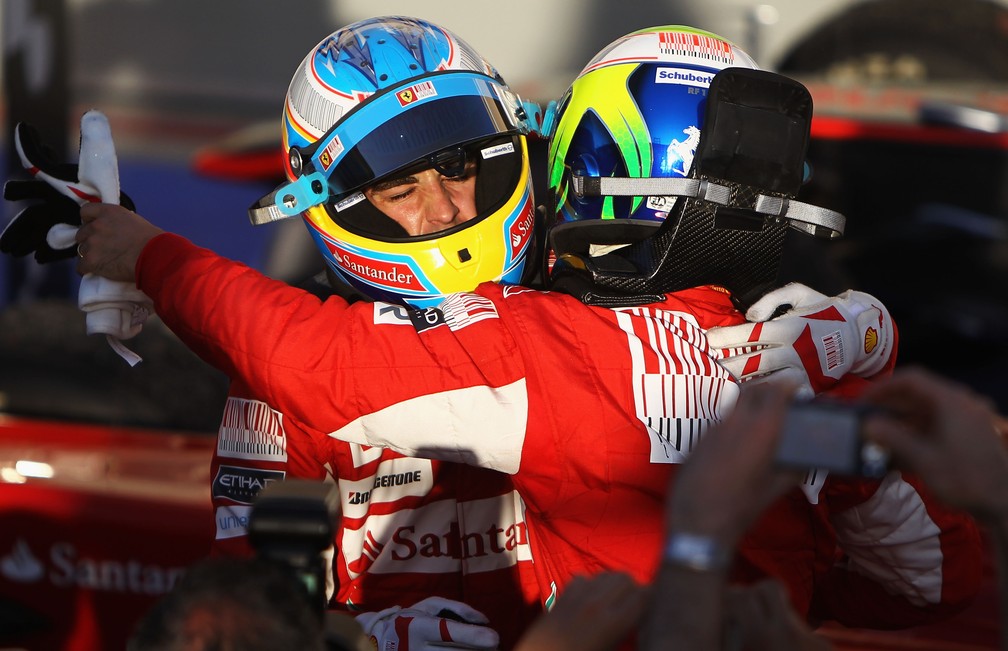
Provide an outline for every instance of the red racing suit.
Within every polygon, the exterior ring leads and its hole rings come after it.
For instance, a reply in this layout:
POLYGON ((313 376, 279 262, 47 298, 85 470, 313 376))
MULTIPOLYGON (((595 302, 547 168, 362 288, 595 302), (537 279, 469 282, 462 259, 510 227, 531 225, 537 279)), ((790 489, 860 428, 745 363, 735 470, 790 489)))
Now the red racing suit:
MULTIPOLYGON (((708 347, 705 329, 743 322, 725 293, 707 287, 668 294, 662 302, 635 308, 608 309, 587 306, 567 295, 491 284, 448 298, 439 309, 414 311, 383 303, 349 305, 335 296, 325 302, 167 233, 149 241, 136 265, 137 286, 152 298, 159 316, 200 356, 226 373, 256 387, 267 402, 341 440, 394 449, 403 454, 461 462, 509 473, 523 499, 536 576, 546 605, 576 575, 624 569, 641 582, 651 581, 660 562, 665 498, 672 474, 701 435, 733 405, 739 389, 708 347)), ((964 607, 978 590, 983 546, 972 519, 938 505, 913 479, 894 473, 882 481, 828 479, 807 489, 815 504, 797 489, 773 506, 739 545, 734 573, 742 581, 772 574, 785 582, 798 612, 857 626, 896 627, 920 623, 964 607)), ((862 379, 848 376, 845 391, 854 393, 862 379)))
POLYGON ((334 546, 333 575, 336 590, 330 606, 351 611, 378 611, 397 604, 405 608, 433 594, 466 603, 487 615, 491 626, 501 637, 501 649, 512 648, 526 628, 541 612, 521 502, 507 474, 466 465, 406 457, 393 451, 339 441, 272 408, 239 380, 234 380, 227 400, 212 463, 212 498, 216 523, 215 555, 248 556, 254 553, 247 540, 247 523, 254 497, 271 481, 296 478, 337 483, 340 497, 340 521, 334 546))

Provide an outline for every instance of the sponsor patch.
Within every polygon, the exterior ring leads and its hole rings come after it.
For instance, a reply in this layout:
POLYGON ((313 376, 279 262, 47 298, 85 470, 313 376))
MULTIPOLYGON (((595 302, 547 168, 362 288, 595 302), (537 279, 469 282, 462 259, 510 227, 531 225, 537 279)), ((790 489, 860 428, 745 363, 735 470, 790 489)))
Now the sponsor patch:
POLYGON ((351 490, 347 492, 347 498, 345 504, 353 506, 365 504, 370 501, 371 490, 365 490, 361 491, 351 490))
POLYGON ((666 68, 658 68, 655 72, 655 83, 666 84, 676 84, 701 87, 708 87, 714 76, 714 74, 696 70, 681 68, 668 67, 666 68))
POLYGON ((843 365, 845 360, 845 354, 842 336, 839 331, 835 331, 821 338, 826 357, 826 362, 827 370, 831 371, 843 365))
POLYGON ((672 196, 648 196, 646 203, 646 207, 649 209, 665 213, 669 211, 674 203, 676 197, 672 196))
POLYGON ((660 54, 668 56, 687 56, 719 62, 727 65, 732 63, 734 58, 731 46, 726 42, 716 38, 700 34, 676 32, 658 32, 658 47, 660 54))
POLYGON ((422 480, 422 472, 419 470, 412 470, 405 472, 394 472, 376 476, 374 480, 373 488, 382 488, 403 486, 407 484, 418 483, 422 480))
POLYGON ((341 479, 339 485, 342 495, 342 506, 344 518, 363 518, 367 516, 371 503, 393 503, 405 498, 419 498, 429 494, 433 486, 433 478, 430 460, 407 458, 398 458, 383 461, 375 466, 375 473, 354 481, 341 479))
POLYGON ((271 408, 264 402, 233 397, 227 399, 217 441, 217 454, 222 457, 255 460, 287 462, 286 440, 281 413, 271 408))
POLYGON ((411 325, 418 333, 447 323, 441 310, 437 308, 427 308, 419 309, 377 302, 374 305, 374 323, 381 325, 411 325))
POLYGON ((523 251, 531 239, 533 231, 534 217, 534 212, 531 208, 530 204, 526 202, 523 206, 523 210, 509 227, 509 235, 512 251, 512 259, 517 258, 519 254, 523 251))
POLYGON ((431 97, 436 96, 437 92, 432 82, 425 81, 406 88, 396 93, 396 96, 401 106, 406 106, 417 101, 431 97))
POLYGON ((340 156, 344 150, 344 148, 338 136, 335 136, 331 142, 326 147, 319 156, 319 160, 325 170, 328 170, 331 166, 334 160, 340 156))
POLYGON ((505 143, 497 146, 485 148, 481 150, 482 159, 487 159, 506 154, 514 153, 515 149, 513 143, 505 143))
POLYGON ((417 292, 425 289, 411 268, 402 263, 372 258, 347 250, 327 241, 327 246, 343 271, 373 285, 398 291, 417 292))
POLYGON ((869 327, 865 333, 864 344, 864 352, 869 355, 876 347, 878 343, 878 331, 873 327, 869 327))
POLYGON ((375 325, 411 325, 412 323, 409 314, 409 309, 403 306, 380 302, 374 302, 373 317, 375 325))
POLYGON ((377 575, 384 574, 458 572, 459 562, 464 562, 468 572, 484 572, 512 567, 520 560, 529 560, 527 527, 513 495, 509 494, 457 504, 453 501, 439 500, 413 509, 387 514, 372 513, 355 528, 352 523, 343 529, 342 546, 349 577, 354 578, 365 572, 377 575))
POLYGON ((216 540, 228 539, 247 535, 248 524, 251 513, 252 507, 243 505, 235 505, 218 507, 215 511, 216 533, 216 540))
POLYGON ((286 472, 233 466, 221 465, 212 484, 212 495, 216 500, 221 498, 244 504, 251 504, 262 489, 271 482, 283 480, 286 472))
POLYGON ((365 200, 365 196, 362 192, 357 192, 336 203, 335 206, 337 212, 341 212, 346 209, 351 207, 365 200))
POLYGON ((440 310, 443 314, 444 321, 453 332, 473 324, 488 319, 495 319, 499 316, 494 305, 490 299, 471 293, 458 293, 449 296, 442 304, 440 310))
POLYGON ((446 323, 444 314, 439 308, 426 308, 424 309, 409 309, 408 315, 412 324, 417 332, 421 332, 442 325, 446 323))

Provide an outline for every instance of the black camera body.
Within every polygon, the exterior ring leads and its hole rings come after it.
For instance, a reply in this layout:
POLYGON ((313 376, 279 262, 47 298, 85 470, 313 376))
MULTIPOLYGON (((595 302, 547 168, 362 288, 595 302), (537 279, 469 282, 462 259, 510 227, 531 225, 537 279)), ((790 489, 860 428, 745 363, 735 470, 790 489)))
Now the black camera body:
POLYGON ((259 557, 275 562, 290 570, 306 589, 310 600, 321 616, 326 606, 326 577, 328 570, 323 553, 333 542, 339 515, 339 494, 335 484, 304 480, 289 479, 270 483, 260 492, 254 501, 248 527, 249 541, 259 557))
POLYGON ((888 451, 874 443, 865 440, 862 433, 862 422, 867 415, 879 411, 872 407, 817 399, 809 401, 793 403, 785 418, 774 461, 779 467, 797 469, 823 469, 840 475, 876 478, 884 476, 890 469, 890 457, 888 451))
POLYGON ((290 576, 305 588, 311 607, 322 623, 325 646, 329 651, 369 651, 373 649, 368 637, 354 618, 345 612, 327 611, 326 583, 330 568, 324 552, 332 545, 340 514, 339 490, 337 484, 297 479, 286 479, 268 484, 256 497, 249 520, 248 532, 249 540, 258 557, 274 563, 284 568, 290 576))

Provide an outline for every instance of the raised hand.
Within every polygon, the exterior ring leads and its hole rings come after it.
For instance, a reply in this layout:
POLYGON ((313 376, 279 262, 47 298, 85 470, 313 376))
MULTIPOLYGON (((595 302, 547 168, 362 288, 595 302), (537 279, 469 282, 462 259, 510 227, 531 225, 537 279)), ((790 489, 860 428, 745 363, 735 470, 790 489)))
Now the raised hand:
POLYGON ((31 201, 11 221, 0 235, 0 252, 20 257, 33 253, 38 263, 48 263, 76 256, 75 230, 80 224, 79 207, 85 203, 105 201, 122 204, 133 211, 133 201, 119 190, 118 168, 107 120, 99 113, 91 111, 82 118, 80 155, 78 164, 59 162, 42 142, 36 129, 30 124, 20 123, 15 127, 14 144, 22 164, 32 178, 27 180, 14 179, 5 183, 3 197, 9 201, 31 201))

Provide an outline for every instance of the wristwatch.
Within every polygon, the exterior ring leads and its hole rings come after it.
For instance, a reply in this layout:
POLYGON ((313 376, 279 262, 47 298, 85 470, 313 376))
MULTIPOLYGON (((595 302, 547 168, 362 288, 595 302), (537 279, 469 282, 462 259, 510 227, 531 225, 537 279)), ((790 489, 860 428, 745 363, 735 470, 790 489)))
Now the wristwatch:
POLYGON ((675 532, 670 535, 665 548, 664 561, 671 564, 700 572, 715 572, 727 569, 733 555, 714 538, 682 532, 675 532))

